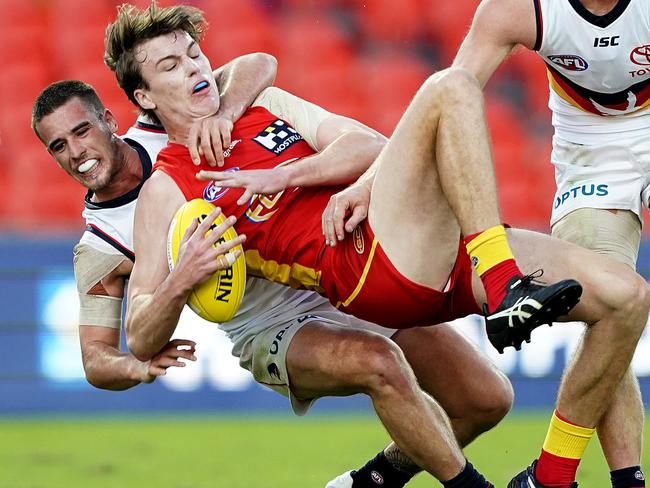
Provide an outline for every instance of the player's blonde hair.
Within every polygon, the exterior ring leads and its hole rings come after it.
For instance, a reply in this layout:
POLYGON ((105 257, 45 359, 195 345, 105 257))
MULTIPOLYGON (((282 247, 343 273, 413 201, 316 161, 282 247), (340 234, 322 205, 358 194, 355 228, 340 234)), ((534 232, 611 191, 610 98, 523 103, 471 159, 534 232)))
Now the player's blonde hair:
MULTIPOLYGON (((136 55, 137 47, 146 41, 179 30, 185 31, 195 42, 200 42, 208 25, 202 11, 192 6, 182 5, 160 8, 154 0, 148 8, 142 9, 130 4, 123 4, 118 7, 117 18, 106 28, 104 60, 107 66, 115 72, 118 83, 125 92, 130 101, 139 107, 133 92, 139 88, 149 88, 146 82, 141 76, 141 64, 136 55)), ((159 121, 152 111, 140 108, 141 112, 153 120, 159 121)))

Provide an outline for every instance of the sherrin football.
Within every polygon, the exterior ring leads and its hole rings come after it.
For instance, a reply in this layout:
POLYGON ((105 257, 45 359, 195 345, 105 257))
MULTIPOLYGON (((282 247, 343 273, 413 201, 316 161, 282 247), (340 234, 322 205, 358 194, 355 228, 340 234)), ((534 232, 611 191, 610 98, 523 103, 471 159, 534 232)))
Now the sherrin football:
MULTIPOLYGON (((230 268, 216 272, 210 279, 194 288, 187 301, 188 306, 201 317, 209 321, 219 323, 226 322, 232 319, 240 307, 244 293, 246 281, 246 265, 241 245, 233 249, 240 249, 242 253, 230 268)), ((201 223, 215 207, 210 203, 201 199, 194 199, 183 204, 176 213, 170 225, 167 244, 168 263, 171 271, 177 262, 179 247, 186 230, 195 218, 201 223)), ((236 232, 231 226, 214 246, 237 237, 236 232)), ((225 220, 222 213, 217 218, 207 235, 225 220)))

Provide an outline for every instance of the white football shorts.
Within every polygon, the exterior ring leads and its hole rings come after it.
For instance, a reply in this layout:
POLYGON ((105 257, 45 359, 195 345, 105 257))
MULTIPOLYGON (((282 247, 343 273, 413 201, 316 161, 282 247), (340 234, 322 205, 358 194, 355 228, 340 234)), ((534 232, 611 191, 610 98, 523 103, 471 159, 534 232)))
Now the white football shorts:
POLYGON ((553 204, 551 223, 553 225, 564 216, 578 208, 618 209, 631 210, 641 219, 642 206, 648 207, 650 198, 650 128, 646 137, 622 137, 617 142, 599 145, 585 145, 568 142, 556 136, 553 140, 553 151, 550 159, 555 168, 555 173, 557 189, 553 204))
POLYGON ((270 326, 257 334, 244 344, 239 360, 241 366, 250 371, 257 382, 278 392, 285 396, 289 397, 293 411, 298 415, 305 415, 315 400, 303 401, 296 398, 291 394, 286 363, 286 354, 291 341, 298 330, 311 322, 318 321, 349 329, 373 331, 389 338, 393 336, 397 331, 374 324, 343 313, 337 310, 328 303, 324 303, 305 313, 301 313, 281 323, 270 326))

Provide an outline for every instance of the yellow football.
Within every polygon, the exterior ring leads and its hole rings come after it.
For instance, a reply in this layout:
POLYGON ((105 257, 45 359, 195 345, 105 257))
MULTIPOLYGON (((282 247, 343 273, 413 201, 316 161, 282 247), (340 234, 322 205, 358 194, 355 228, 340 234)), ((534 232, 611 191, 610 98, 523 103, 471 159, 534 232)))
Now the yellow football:
MULTIPOLYGON (((188 306, 197 314, 208 321, 220 323, 230 321, 239 309, 244 293, 246 281, 246 265, 241 244, 233 249, 239 249, 242 253, 230 268, 216 272, 210 279, 194 288, 187 301, 188 306)), ((194 219, 198 219, 200 224, 215 207, 210 203, 201 199, 194 199, 183 204, 176 213, 170 225, 167 246, 168 263, 171 270, 175 266, 182 237, 188 227, 194 219)), ((229 228, 215 245, 235 238, 237 234, 233 228, 229 228)), ((225 220, 222 213, 217 218, 207 235, 225 220)))

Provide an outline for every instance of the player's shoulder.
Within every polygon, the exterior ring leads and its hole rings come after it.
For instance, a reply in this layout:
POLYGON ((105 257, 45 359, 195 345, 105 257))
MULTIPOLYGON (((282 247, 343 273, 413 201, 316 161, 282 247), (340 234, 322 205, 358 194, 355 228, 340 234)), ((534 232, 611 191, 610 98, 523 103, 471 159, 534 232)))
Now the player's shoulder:
POLYGON ((525 9, 534 10, 537 0, 482 0, 477 10, 500 10, 503 15, 505 9, 511 9, 513 8, 517 10, 525 9))
POLYGON ((86 242, 80 242, 73 248, 73 265, 76 279, 79 290, 85 293, 95 284, 103 279, 116 269, 124 262, 129 260, 124 255, 106 252, 99 249, 86 242))
MULTIPOLYGON (((178 193, 182 196, 181 192, 173 178, 164 170, 158 170, 153 172, 146 182, 143 185, 140 191, 138 206, 141 206, 142 202, 148 202, 152 200, 157 201, 163 201, 171 196, 178 193)), ((192 166, 193 170, 196 172, 195 166, 192 166)))
POLYGON ((263 89, 253 103, 251 107, 262 107, 272 111, 271 109, 279 105, 282 106, 293 103, 299 103, 303 100, 287 91, 277 87, 273 86, 263 89))
POLYGON ((481 33, 499 41, 511 44, 521 44, 530 48, 534 45, 537 32, 538 4, 536 0, 483 0, 477 8, 471 30, 473 34, 481 33))
POLYGON ((73 247, 73 262, 75 266, 82 266, 88 263, 97 262, 105 262, 109 261, 112 262, 118 260, 120 261, 126 259, 124 255, 106 252, 98 247, 94 246, 88 241, 82 239, 73 247))
POLYGON ((476 18, 492 22, 498 25, 504 25, 515 24, 523 18, 519 16, 527 16, 534 15, 537 3, 536 0, 483 0, 478 7, 476 11, 476 18))

